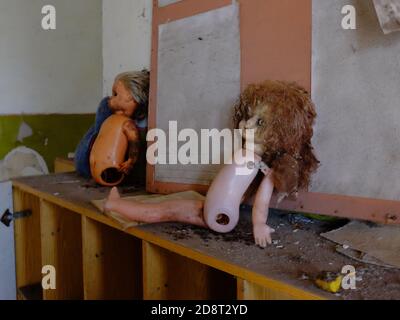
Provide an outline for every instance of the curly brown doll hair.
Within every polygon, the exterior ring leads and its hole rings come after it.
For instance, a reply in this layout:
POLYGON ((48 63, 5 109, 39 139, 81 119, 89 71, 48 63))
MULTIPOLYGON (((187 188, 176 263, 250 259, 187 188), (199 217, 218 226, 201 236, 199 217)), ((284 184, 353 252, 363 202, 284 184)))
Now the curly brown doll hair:
POLYGON ((263 160, 272 170, 275 189, 279 192, 291 195, 302 189, 308 189, 312 173, 316 171, 319 162, 314 154, 311 142, 313 134, 313 126, 316 115, 315 107, 308 92, 297 84, 281 81, 268 81, 257 84, 249 85, 241 95, 234 108, 234 128, 239 128, 241 123, 247 123, 250 118, 255 125, 255 143, 261 143, 263 152, 262 156, 263 160))

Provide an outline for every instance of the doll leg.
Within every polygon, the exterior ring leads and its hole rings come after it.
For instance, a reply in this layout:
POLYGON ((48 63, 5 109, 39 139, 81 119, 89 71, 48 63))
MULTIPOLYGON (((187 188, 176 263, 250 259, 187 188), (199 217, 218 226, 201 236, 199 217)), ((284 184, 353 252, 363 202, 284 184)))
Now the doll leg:
POLYGON ((110 193, 104 206, 104 210, 109 211, 113 211, 133 221, 145 222, 147 223, 170 222, 179 222, 191 224, 203 227, 206 227, 203 217, 203 201, 197 200, 171 200, 158 203, 143 203, 121 199, 119 194, 117 188, 113 188, 110 193))

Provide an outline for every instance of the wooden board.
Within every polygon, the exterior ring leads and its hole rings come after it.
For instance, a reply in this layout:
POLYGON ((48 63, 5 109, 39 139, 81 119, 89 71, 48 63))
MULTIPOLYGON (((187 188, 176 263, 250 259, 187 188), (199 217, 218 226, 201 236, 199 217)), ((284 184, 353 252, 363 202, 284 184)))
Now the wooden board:
POLYGON ((275 289, 262 287, 263 286, 256 285, 248 281, 241 279, 237 279, 237 292, 238 300, 292 300, 299 299, 299 297, 292 296, 287 292, 280 291, 275 289))
POLYGON ((232 300, 236 298, 236 283, 235 278, 213 268, 170 252, 166 250, 147 242, 143 242, 143 266, 144 300, 194 300, 227 299, 232 300))
MULTIPOLYGON (((240 34, 241 54, 240 63, 241 73, 240 80, 242 89, 249 84, 267 79, 274 79, 296 81, 308 89, 311 85, 311 0, 239 0, 240 20, 240 34)), ((159 8, 156 1, 154 0, 153 12, 152 55, 151 61, 152 67, 149 112, 149 128, 159 128, 160 124, 157 117, 157 112, 159 57, 159 26, 168 23, 172 23, 181 19, 226 7, 233 3, 229 0, 206 0, 202 1, 190 0, 183 0, 165 7, 159 8)), ((155 166, 148 164, 147 169, 147 191, 161 193, 171 193, 190 189, 205 193, 208 187, 206 183, 182 183, 184 177, 171 178, 167 181, 157 178, 155 166)), ((227 125, 226 117, 230 112, 222 107, 207 103, 201 108, 208 108, 213 117, 220 118, 220 123, 216 126, 227 125), (222 110, 219 114, 215 112, 218 107, 222 110)), ((206 117, 197 117, 196 126, 207 129, 210 121, 205 120, 206 117)), ((175 113, 179 124, 183 120, 182 116, 186 109, 181 112, 175 113)), ((208 166, 203 166, 205 175, 210 176, 208 166)), ((176 69, 173 64, 169 67, 172 73, 176 69)), ((197 166, 194 170, 198 171, 201 167, 197 166)), ((236 100, 240 92, 232 100, 236 100)), ((160 102, 160 106, 167 107, 160 102)), ((181 60, 175 63, 180 64, 181 60)))
POLYGON ((32 210, 32 215, 24 219, 19 219, 14 222, 15 236, 16 268, 16 274, 17 288, 20 288, 41 283, 42 276, 41 273, 42 268, 41 253, 40 220, 40 204, 39 199, 35 196, 14 187, 13 191, 14 203, 13 207, 16 212, 27 210, 32 210))
POLYGON ((142 299, 141 241, 127 234, 95 221, 83 216, 82 221, 83 257, 84 293, 85 300, 134 299, 142 299))
POLYGON ((79 300, 83 298, 82 252, 81 219, 80 215, 59 207, 45 200, 40 200, 41 234, 42 266, 50 265, 54 267, 56 272, 56 288, 44 290, 43 296, 45 300, 79 300))
POLYGON ((157 114, 156 127, 169 135, 169 142, 167 146, 168 156, 165 163, 155 163, 155 180, 162 182, 173 182, 185 184, 192 184, 209 185, 222 166, 211 162, 218 155, 207 156, 207 164, 202 158, 212 151, 203 146, 201 152, 195 153, 192 149, 191 154, 192 162, 183 165, 179 162, 175 162, 173 154, 177 159, 177 150, 184 145, 186 141, 178 141, 175 147, 172 141, 175 135, 172 121, 175 121, 178 132, 188 127, 198 133, 205 129, 216 129, 221 130, 232 125, 232 107, 240 93, 240 46, 239 13, 238 5, 233 4, 182 19, 166 22, 158 26, 157 97, 157 114), (199 165, 195 162, 204 164, 199 165))

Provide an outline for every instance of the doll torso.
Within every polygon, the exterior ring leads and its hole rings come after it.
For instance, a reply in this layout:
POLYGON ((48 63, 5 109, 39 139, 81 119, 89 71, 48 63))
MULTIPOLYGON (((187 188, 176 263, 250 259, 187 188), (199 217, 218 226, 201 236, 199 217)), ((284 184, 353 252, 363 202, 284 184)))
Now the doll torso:
POLYGON ((131 119, 122 115, 117 115, 115 114, 111 116, 103 123, 99 133, 93 145, 90 155, 90 165, 92 177, 94 178, 97 183, 107 186, 114 186, 120 183, 123 179, 124 175, 118 171, 118 168, 125 160, 128 147, 128 140, 124 132, 124 124, 131 119))

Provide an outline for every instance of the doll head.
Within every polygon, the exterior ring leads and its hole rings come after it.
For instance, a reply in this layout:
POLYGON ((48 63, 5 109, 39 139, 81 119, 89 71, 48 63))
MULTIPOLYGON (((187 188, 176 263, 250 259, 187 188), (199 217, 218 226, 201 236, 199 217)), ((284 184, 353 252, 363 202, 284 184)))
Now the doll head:
POLYGON ((115 79, 112 91, 113 92, 109 102, 110 107, 114 113, 122 114, 128 117, 138 119, 142 119, 147 115, 149 90, 149 73, 146 69, 139 72, 135 71, 122 73, 118 75, 115 79))
POLYGON ((311 174, 317 169, 319 163, 314 154, 311 142, 313 134, 313 126, 316 115, 314 105, 307 91, 296 84, 278 81, 266 81, 260 84, 248 86, 241 95, 239 100, 235 106, 234 122, 235 128, 246 129, 254 129, 254 140, 255 152, 262 156, 264 162, 272 169, 275 188, 280 192, 290 194, 296 193, 300 189, 308 189, 311 174))

